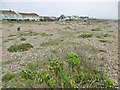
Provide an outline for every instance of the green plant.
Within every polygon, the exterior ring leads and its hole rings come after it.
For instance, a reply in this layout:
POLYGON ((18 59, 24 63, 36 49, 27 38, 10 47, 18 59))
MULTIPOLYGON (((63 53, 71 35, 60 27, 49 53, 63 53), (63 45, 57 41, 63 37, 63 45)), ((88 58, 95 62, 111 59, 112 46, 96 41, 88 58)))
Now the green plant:
POLYGON ((87 77, 89 77, 88 81, 89 79, 89 85, 92 85, 98 87, 104 87, 109 88, 110 87, 114 87, 114 85, 112 81, 113 80, 108 79, 107 73, 106 75, 104 72, 96 70, 92 70, 94 71, 87 77))
POLYGON ((100 86, 102 86, 108 88, 114 87, 113 81, 112 81, 108 79, 107 79, 102 83, 104 84, 100 86))
POLYGON ((27 39, 25 38, 21 38, 21 41, 25 41, 27 39))
POLYGON ((69 64, 69 66, 73 69, 79 65, 80 63, 80 59, 77 54, 76 54, 72 52, 68 53, 66 56, 66 60, 69 64))
POLYGON ((7 82, 14 78, 15 78, 16 75, 14 74, 10 74, 9 73, 5 74, 2 78, 2 81, 7 82))
POLYGON ((24 44, 16 45, 17 44, 13 45, 7 49, 7 51, 12 52, 21 52, 29 50, 30 48, 34 48, 33 47, 31 44, 27 43, 22 43, 24 44))
POLYGON ((32 79, 32 81, 35 77, 35 73, 36 73, 35 67, 31 64, 27 65, 26 69, 21 71, 20 74, 21 77, 27 79, 32 79))
POLYGON ((49 87, 55 87, 56 83, 56 82, 55 78, 51 77, 53 78, 48 79, 47 84, 49 87))
POLYGON ((23 78, 28 79, 34 79, 34 72, 30 70, 29 70, 25 69, 27 70, 23 70, 20 72, 20 76, 23 78))
POLYGON ((95 29, 90 30, 93 31, 103 31, 99 29, 101 28, 97 28, 95 29))
POLYGON ((109 36, 111 35, 107 34, 101 34, 96 36, 98 38, 110 37, 109 36))
POLYGON ((92 34, 86 33, 80 35, 77 37, 86 38, 91 38, 92 36, 92 34))
POLYGON ((44 33, 39 34, 42 36, 51 36, 51 35, 44 33))
POLYGON ((62 69, 63 71, 63 63, 56 59, 52 60, 50 60, 49 65, 50 66, 49 69, 54 71, 55 75, 58 76, 58 74, 59 74, 62 69))
POLYGON ((111 35, 108 34, 103 34, 103 37, 107 37, 111 35))
POLYGON ((49 78, 49 75, 47 71, 43 70, 44 71, 38 71, 36 77, 36 79, 37 83, 42 84, 40 83, 47 82, 49 78))
POLYGON ((99 40, 100 42, 105 43, 110 42, 107 40, 101 40, 103 39, 99 40))
MULTIPOLYGON (((15 80, 17 79, 19 81, 17 82, 16 82, 14 86, 17 87, 23 86, 24 87, 33 87, 35 85, 36 87, 40 85, 46 85, 51 88, 60 86, 62 88, 73 88, 84 87, 91 88, 89 87, 102 88, 112 88, 114 87, 114 83, 113 81, 109 79, 108 75, 102 71, 100 71, 94 68, 95 67, 90 68, 87 66, 79 62, 81 62, 81 61, 77 54, 71 52, 66 55, 66 60, 71 68, 75 68, 75 70, 74 71, 70 69, 71 70, 66 70, 70 68, 68 68, 64 67, 63 63, 64 62, 57 59, 53 59, 49 61, 48 65, 49 69, 48 68, 43 70, 39 69, 38 64, 37 65, 33 64, 28 64, 25 69, 19 72, 20 77, 16 77, 15 80), (20 78, 20 82, 19 80, 20 78), (21 84, 22 83, 24 84, 21 84)), ((16 74, 5 74, 2 79, 4 82, 4 86, 8 84, 6 83, 11 80, 15 77, 16 74)))
POLYGON ((86 79, 86 72, 84 67, 81 67, 79 71, 78 70, 77 74, 76 78, 77 76, 76 82, 78 83, 82 83, 82 81, 86 79))
POLYGON ((101 52, 107 53, 106 52, 108 51, 102 50, 98 50, 101 52))
POLYGON ((62 70, 60 74, 61 82, 61 86, 65 88, 76 88, 77 87, 73 80, 73 79, 70 74, 63 70, 62 70))

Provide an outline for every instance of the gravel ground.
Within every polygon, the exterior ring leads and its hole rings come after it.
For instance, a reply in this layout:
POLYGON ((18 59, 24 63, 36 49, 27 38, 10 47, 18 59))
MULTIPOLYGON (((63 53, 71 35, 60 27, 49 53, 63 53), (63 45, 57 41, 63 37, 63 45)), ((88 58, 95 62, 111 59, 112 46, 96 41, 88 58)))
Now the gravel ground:
POLYGON ((11 72, 15 73, 20 71, 21 70, 29 63, 41 62, 40 63, 41 68, 45 68, 44 66, 49 59, 52 58, 60 58, 64 61, 64 55, 68 52, 72 51, 77 53, 82 59, 92 63, 96 68, 103 70, 108 74, 111 79, 115 82, 116 86, 118 86, 118 64, 119 66, 118 59, 118 31, 115 25, 118 22, 110 21, 103 21, 99 22, 90 20, 92 21, 83 22, 79 21, 61 22, 56 22, 58 21, 52 22, 18 22, 20 23, 12 22, 14 23, 7 22, 3 22, 2 26, 3 44, 2 48, 3 46, 2 54, 3 52, 2 67, 2 71, 3 75, 6 73, 11 72), (8 48, 12 45, 16 44, 25 43, 25 42, 29 43, 33 45, 33 48, 27 51, 23 52, 19 52, 11 53, 7 51, 7 47, 8 48), (38 35, 34 35, 30 36, 31 35, 24 36, 26 39, 26 41, 20 41, 21 37, 17 36, 22 32, 28 32, 26 31, 31 31, 37 33, 38 33, 38 35), (92 38, 82 38, 78 37, 83 33, 88 33, 92 34, 92 38), (100 31, 90 31, 93 29, 100 29, 100 31), (107 42, 101 42, 98 40, 107 40, 107 42), (16 31, 19 26, 20 28, 20 32, 16 31), (45 43, 49 43, 47 45, 43 44, 45 43), (107 33, 107 36, 103 36, 101 35, 106 35, 107 33))

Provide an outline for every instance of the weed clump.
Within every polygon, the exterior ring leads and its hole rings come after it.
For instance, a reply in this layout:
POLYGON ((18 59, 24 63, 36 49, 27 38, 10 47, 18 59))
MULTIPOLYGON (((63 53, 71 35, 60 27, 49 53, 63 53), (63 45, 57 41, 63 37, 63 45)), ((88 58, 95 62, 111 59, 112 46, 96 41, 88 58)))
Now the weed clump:
POLYGON ((110 41, 106 40, 101 40, 103 39, 99 40, 99 42, 106 43, 110 41))
POLYGON ((2 78, 2 81, 5 82, 7 82, 14 78, 15 78, 15 74, 7 74, 9 73, 5 74, 2 78))
POLYGON ((86 33, 80 35, 77 37, 86 38, 91 38, 92 36, 92 34, 86 33))
POLYGON ((20 77, 25 81, 21 83, 25 84, 24 85, 26 88, 26 86, 37 85, 39 86, 44 85, 47 87, 52 88, 59 88, 57 87, 64 88, 80 88, 84 87, 91 88, 89 87, 106 88, 113 88, 114 86, 114 84, 103 71, 100 71, 93 68, 88 68, 83 65, 80 64, 80 60, 81 61, 77 54, 71 52, 67 54, 65 59, 69 65, 68 67, 71 69, 67 70, 66 69, 64 66, 65 63, 64 62, 59 60, 60 59, 52 59, 49 61, 46 69, 42 69, 42 70, 35 65, 30 64, 23 70, 19 73, 20 77), (74 68, 74 72, 73 70, 70 70, 74 68), (93 69, 89 71, 89 69, 93 69))
POLYGON ((69 52, 66 56, 66 59, 69 64, 69 66, 73 69, 79 65, 80 63, 80 59, 77 54, 76 54, 72 52, 70 54, 69 52))
POLYGON ((27 39, 25 38, 21 38, 21 41, 25 41, 27 39))
POLYGON ((99 29, 101 28, 97 28, 95 29, 90 30, 93 31, 103 31, 99 29))
POLYGON ((24 44, 16 45, 17 44, 10 46, 7 50, 7 51, 12 52, 21 52, 29 50, 30 48, 34 48, 33 47, 31 44, 27 43, 22 43, 24 44))

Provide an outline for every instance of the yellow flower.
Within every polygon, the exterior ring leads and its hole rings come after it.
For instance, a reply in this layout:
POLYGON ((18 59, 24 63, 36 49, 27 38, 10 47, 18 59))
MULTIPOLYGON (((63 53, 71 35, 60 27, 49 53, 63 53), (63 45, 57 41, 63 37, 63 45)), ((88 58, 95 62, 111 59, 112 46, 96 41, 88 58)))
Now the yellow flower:
POLYGON ((72 86, 72 80, 71 80, 69 82, 72 86))

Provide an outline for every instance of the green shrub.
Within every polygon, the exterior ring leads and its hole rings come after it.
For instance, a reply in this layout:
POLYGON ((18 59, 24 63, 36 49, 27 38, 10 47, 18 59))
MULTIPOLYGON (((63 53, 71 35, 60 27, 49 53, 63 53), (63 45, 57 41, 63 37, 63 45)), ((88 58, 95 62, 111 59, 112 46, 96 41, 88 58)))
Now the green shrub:
MULTIPOLYGON (((80 63, 80 59, 76 53, 71 52, 66 55, 66 60, 71 68, 73 68, 77 69, 73 72, 73 70, 66 70, 70 68, 64 68, 63 64, 64 64, 63 62, 57 59, 50 60, 48 64, 47 69, 42 70, 40 69, 35 65, 31 64, 27 65, 25 69, 21 71, 20 71, 19 75, 21 76, 24 81, 25 82, 19 82, 24 84, 21 85, 28 87, 32 87, 32 85, 36 85, 37 86, 42 85, 46 85, 51 88, 55 87, 68 88, 74 88, 83 87, 87 88, 91 87, 100 88, 104 88, 102 87, 109 88, 114 87, 114 82, 111 80, 109 78, 103 71, 98 71, 97 69, 86 67, 85 65, 81 64, 80 63), (76 66, 78 68, 75 68, 76 66)), ((2 80, 5 82, 9 82, 8 81, 14 78, 14 75, 8 74, 6 75, 4 75, 2 80)), ((5 83, 6 86, 7 83, 5 83)), ((16 85, 18 85, 17 83, 16 85)))
POLYGON ((40 83, 47 82, 49 78, 49 75, 47 71, 43 70, 44 71, 38 71, 36 77, 36 79, 37 83, 42 84, 40 83))
POLYGON ((100 42, 105 43, 110 42, 107 40, 101 40, 103 39, 99 40, 100 42))
POLYGON ((96 70, 92 70, 94 71, 88 76, 90 78, 88 80, 90 85, 93 80, 95 82, 91 84, 94 86, 99 87, 106 87, 107 88, 114 87, 114 85, 112 81, 113 80, 108 79, 107 73, 106 75, 104 72, 96 70))
POLYGON ((109 36, 111 35, 107 34, 101 34, 96 36, 98 38, 110 37, 109 36))
POLYGON ((80 64, 80 60, 77 54, 76 54, 72 52, 68 53, 66 56, 66 60, 69 64, 69 65, 72 69, 76 67, 80 64))
POLYGON ((30 48, 34 48, 33 47, 32 45, 28 43, 23 43, 25 44, 16 45, 16 44, 11 46, 11 47, 8 48, 7 51, 12 52, 21 52, 29 50, 30 48))
POLYGON ((5 74, 2 78, 2 81, 5 82, 7 82, 14 78, 15 78, 16 75, 14 74, 7 74, 9 73, 5 74))
POLYGON ((111 35, 108 34, 103 34, 103 37, 107 37, 111 35))
POLYGON ((44 33, 39 34, 42 36, 52 36, 52 34, 49 34, 51 35, 44 33))
POLYGON ((77 87, 73 80, 72 76, 64 70, 62 70, 60 74, 61 82, 61 86, 65 88, 76 88, 77 87))
POLYGON ((21 38, 21 41, 25 41, 26 39, 25 38, 21 38))
POLYGON ((92 34, 86 33, 80 35, 77 37, 86 38, 91 38, 92 36, 92 34))
POLYGON ((50 68, 49 66, 50 70, 53 70, 56 76, 58 76, 58 74, 59 74, 62 69, 63 71, 63 63, 56 59, 53 60, 52 59, 49 63, 50 68))
POLYGON ((21 71, 20 74, 21 77, 27 79, 32 79, 32 81, 35 77, 36 69, 35 71, 35 66, 31 64, 27 65, 26 69, 21 71))
POLYGON ((33 71, 29 70, 25 69, 27 70, 23 70, 20 72, 20 76, 25 79, 34 79, 34 75, 35 75, 33 71))
POLYGON ((90 30, 93 31, 103 31, 99 29, 101 28, 97 28, 95 29, 90 30))
POLYGON ((47 84, 49 87, 55 87, 56 83, 56 82, 55 78, 51 77, 53 78, 48 79, 47 84))
POLYGON ((85 67, 81 67, 79 71, 77 73, 77 78, 76 82, 79 83, 84 80, 86 79, 86 72, 84 68, 85 67))

